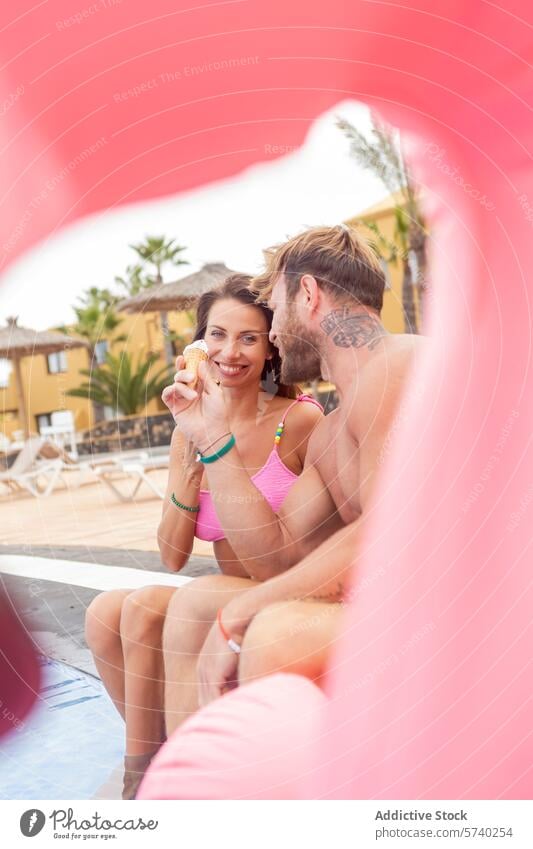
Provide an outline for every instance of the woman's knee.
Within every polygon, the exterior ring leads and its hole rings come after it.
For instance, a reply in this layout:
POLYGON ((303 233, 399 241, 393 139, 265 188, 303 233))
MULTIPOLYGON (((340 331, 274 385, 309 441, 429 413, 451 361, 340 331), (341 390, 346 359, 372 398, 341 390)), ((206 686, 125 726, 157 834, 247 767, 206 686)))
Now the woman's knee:
POLYGON ((86 641, 93 653, 102 654, 113 644, 120 640, 120 625, 121 611, 124 600, 128 593, 128 590, 113 590, 101 593, 93 599, 86 610, 85 621, 85 633, 86 641))
POLYGON ((159 586, 149 586, 130 592, 123 601, 120 619, 120 632, 125 650, 137 647, 160 647, 163 627, 168 605, 176 589, 159 586))
POLYGON ((169 604, 163 632, 163 650, 173 653, 177 647, 182 651, 198 651, 198 643, 202 644, 206 636, 206 632, 211 626, 215 618, 217 609, 228 600, 225 591, 229 579, 225 575, 216 575, 200 576, 177 590, 169 604))

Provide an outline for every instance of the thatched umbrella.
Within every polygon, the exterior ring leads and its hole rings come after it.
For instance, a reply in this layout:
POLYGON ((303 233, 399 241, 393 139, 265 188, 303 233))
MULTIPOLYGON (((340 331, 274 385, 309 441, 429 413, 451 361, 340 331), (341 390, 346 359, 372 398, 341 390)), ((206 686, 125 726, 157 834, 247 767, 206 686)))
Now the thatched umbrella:
POLYGON ((25 436, 29 437, 29 429, 26 403, 24 393, 20 361, 25 357, 40 354, 46 355, 70 348, 87 347, 87 342, 53 331, 37 331, 19 326, 15 317, 9 317, 5 327, 0 327, 0 358, 12 360, 15 373, 19 412, 19 418, 22 422, 25 436))
POLYGON ((165 283, 148 288, 133 297, 120 301, 117 306, 119 310, 131 313, 150 311, 165 312, 169 310, 184 310, 193 308, 201 295, 215 288, 224 281, 224 279, 235 272, 228 268, 222 263, 207 263, 198 271, 171 283, 165 283))

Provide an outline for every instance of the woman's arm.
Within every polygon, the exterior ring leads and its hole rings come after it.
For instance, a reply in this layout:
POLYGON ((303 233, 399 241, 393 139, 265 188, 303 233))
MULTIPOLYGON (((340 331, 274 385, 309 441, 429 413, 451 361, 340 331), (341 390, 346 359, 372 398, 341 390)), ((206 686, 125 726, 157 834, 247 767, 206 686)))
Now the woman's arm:
POLYGON ((163 505, 162 518, 158 528, 158 544, 163 564, 172 571, 179 571, 187 562, 192 550, 195 531, 197 513, 192 513, 176 506, 171 500, 172 493, 182 504, 193 507, 198 505, 203 466, 194 462, 194 453, 191 446, 176 427, 171 440, 168 482, 163 505))
POLYGON ((323 420, 324 416, 323 412, 320 407, 314 404, 310 401, 301 401, 293 408, 289 414, 284 434, 282 438, 281 445, 283 448, 283 440, 290 436, 295 452, 299 459, 302 471, 305 466, 305 462, 309 440, 318 424, 323 420))

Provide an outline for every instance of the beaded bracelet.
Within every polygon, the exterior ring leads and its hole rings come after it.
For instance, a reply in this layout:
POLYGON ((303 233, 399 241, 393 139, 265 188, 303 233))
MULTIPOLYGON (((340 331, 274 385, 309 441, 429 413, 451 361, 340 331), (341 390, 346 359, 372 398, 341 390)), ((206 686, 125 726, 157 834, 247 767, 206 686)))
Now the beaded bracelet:
POLYGON ((222 622, 222 607, 217 612, 217 622, 220 630, 223 636, 226 641, 228 646, 234 653, 239 654, 241 653, 241 647, 236 641, 232 639, 230 635, 226 630, 222 622))
POLYGON ((200 508, 198 505, 193 507, 185 505, 178 501, 172 492, 170 499, 174 505, 182 509, 192 513, 196 513, 199 512, 200 508))

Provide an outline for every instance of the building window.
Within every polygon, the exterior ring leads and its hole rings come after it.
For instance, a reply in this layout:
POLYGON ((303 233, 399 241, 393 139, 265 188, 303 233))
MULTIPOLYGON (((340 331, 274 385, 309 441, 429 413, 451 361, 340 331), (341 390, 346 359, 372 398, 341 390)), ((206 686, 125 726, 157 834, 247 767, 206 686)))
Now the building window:
POLYGON ((0 359, 0 388, 8 388, 10 379, 11 371, 11 364, 9 360, 5 359, 0 359))
POLYGON ((47 361, 48 373, 51 374, 64 373, 68 371, 67 356, 65 351, 60 351, 47 355, 47 361))
POLYGON ((107 340, 102 340, 97 342, 94 349, 95 355, 95 359, 98 365, 102 365, 105 361, 108 348, 108 344, 107 340))

